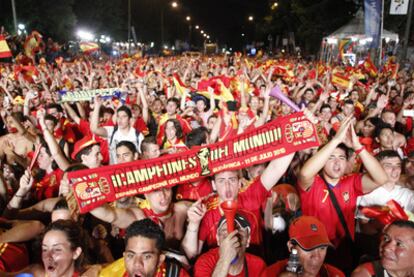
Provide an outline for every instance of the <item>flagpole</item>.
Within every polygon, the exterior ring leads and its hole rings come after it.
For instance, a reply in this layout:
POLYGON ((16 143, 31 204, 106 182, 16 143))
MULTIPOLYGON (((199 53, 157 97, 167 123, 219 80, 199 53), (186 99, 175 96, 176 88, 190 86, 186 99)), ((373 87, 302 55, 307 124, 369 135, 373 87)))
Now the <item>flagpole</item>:
POLYGON ((382 6, 381 19, 380 36, 380 41, 379 48, 380 46, 379 53, 379 61, 378 63, 379 67, 381 66, 382 62, 382 38, 383 30, 384 14, 384 0, 381 0, 382 6))
POLYGON ((13 18, 13 22, 16 35, 18 34, 18 30, 17 21, 16 11, 15 0, 11 0, 12 10, 13 18))
POLYGON ((403 60, 407 58, 408 41, 409 41, 410 30, 412 17, 413 8, 413 4, 414 0, 410 0, 409 5, 407 21, 404 36, 404 41, 402 54, 402 58, 403 60))

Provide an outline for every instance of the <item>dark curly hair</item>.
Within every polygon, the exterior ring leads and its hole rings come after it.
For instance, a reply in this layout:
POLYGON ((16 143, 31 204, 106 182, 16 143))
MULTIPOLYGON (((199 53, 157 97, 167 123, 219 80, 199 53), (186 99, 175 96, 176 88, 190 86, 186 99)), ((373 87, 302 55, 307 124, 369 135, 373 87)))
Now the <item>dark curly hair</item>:
POLYGON ((156 240, 156 247, 159 251, 163 250, 165 243, 165 235, 161 227, 154 222, 150 219, 146 218, 146 219, 139 220, 132 223, 128 226, 126 230, 125 241, 125 245, 127 245, 128 240, 133 237, 140 236, 150 239, 156 240))

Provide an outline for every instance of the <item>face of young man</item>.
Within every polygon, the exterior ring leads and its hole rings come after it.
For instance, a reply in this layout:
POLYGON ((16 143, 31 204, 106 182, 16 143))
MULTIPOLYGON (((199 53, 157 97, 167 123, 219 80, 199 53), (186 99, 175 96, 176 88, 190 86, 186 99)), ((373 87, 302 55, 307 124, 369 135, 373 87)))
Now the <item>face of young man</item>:
POLYGON ((119 111, 117 114, 117 123, 119 128, 122 129, 128 128, 130 125, 130 119, 127 113, 123 111, 119 111))
POLYGON ((241 183, 239 179, 237 171, 225 171, 215 175, 212 183, 213 185, 213 189, 217 191, 219 197, 221 201, 233 200, 237 199, 239 188, 240 190, 241 183))
POLYGON ((169 101, 166 106, 166 110, 168 114, 168 115, 172 115, 176 114, 177 108, 177 104, 175 102, 171 101, 169 101))
POLYGON ((401 160, 397 157, 391 157, 387 158, 384 158, 380 163, 384 169, 387 174, 388 178, 389 181, 395 184, 399 181, 401 175, 401 171, 402 167, 401 160))
POLYGON ((382 129, 378 137, 378 141, 383 149, 387 149, 391 150, 393 149, 394 135, 393 131, 391 129, 385 128, 383 129, 382 129))
POLYGON ((100 146, 98 145, 94 145, 92 148, 91 152, 87 155, 81 155, 82 163, 90 168, 96 168, 100 166, 103 158, 100 150, 100 146))
POLYGON ((389 124, 393 127, 395 126, 396 120, 396 115, 392 112, 386 112, 382 114, 381 118, 384 122, 389 124))
POLYGON ((134 154, 128 147, 124 146, 117 147, 116 154, 117 164, 129 162, 133 161, 137 159, 137 155, 136 153, 134 154))
POLYGON ((151 143, 144 148, 146 148, 143 152, 143 159, 148 159, 157 158, 161 155, 160 150, 160 149, 159 145, 151 143))
POLYGON ((400 271, 406 271, 408 272, 414 268, 414 230, 406 227, 390 226, 384 232, 380 245, 380 250, 381 264, 387 271, 391 273, 400 271))
POLYGON ((336 148, 330 156, 328 160, 323 169, 324 174, 331 179, 336 180, 343 176, 345 172, 347 164, 347 160, 346 155, 344 150, 340 148, 336 148))
POLYGON ((157 190, 147 194, 145 194, 145 196, 149 203, 152 211, 158 214, 166 212, 169 208, 171 204, 172 200, 172 192, 171 188, 164 188, 157 190))
POLYGON ((128 239, 127 246, 126 244, 124 255, 125 267, 129 277, 134 277, 138 276, 145 277, 151 277, 155 276, 158 267, 161 265, 165 258, 156 247, 156 240, 140 236, 136 236, 128 239))

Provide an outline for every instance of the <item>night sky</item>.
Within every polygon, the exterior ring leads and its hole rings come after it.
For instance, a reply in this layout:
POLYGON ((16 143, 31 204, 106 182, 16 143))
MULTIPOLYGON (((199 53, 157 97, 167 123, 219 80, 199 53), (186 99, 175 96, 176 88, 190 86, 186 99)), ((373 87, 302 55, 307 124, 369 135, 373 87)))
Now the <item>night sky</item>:
POLYGON ((231 46, 240 42, 242 33, 251 34, 254 30, 254 22, 248 22, 248 16, 253 15, 256 19, 263 16, 268 8, 268 0, 185 0, 177 1, 180 5, 178 9, 172 9, 170 3, 173 1, 167 0, 145 0, 133 1, 132 8, 133 24, 137 31, 138 39, 154 39, 156 42, 160 40, 161 7, 164 7, 164 27, 166 31, 166 39, 171 39, 175 37, 188 37, 188 24, 185 20, 186 15, 190 15, 193 27, 192 38, 193 42, 196 38, 201 43, 201 35, 194 29, 194 25, 198 25, 210 35, 213 41, 218 41, 220 44, 227 43, 231 46))

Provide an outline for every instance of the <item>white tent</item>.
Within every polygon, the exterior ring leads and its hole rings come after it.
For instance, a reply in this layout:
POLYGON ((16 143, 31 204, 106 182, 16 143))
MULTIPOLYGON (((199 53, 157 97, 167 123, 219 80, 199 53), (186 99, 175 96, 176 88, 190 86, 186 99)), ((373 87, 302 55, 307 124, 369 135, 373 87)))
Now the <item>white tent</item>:
MULTIPOLYGON (((356 14, 355 18, 354 18, 347 24, 338 29, 334 32, 325 38, 329 39, 327 40, 336 39, 352 38, 359 39, 367 39, 365 32, 364 17, 364 13, 361 8, 356 14)), ((394 33, 387 30, 383 29, 382 34, 382 39, 390 40, 398 42, 399 38, 397 33, 394 33)))
MULTIPOLYGON (((365 34, 365 30, 364 13, 362 9, 360 9, 352 20, 328 36, 323 39, 322 44, 320 55, 320 59, 324 61, 329 63, 333 60, 335 60, 338 55, 339 50, 338 47, 339 42, 344 39, 351 39, 353 43, 352 52, 351 56, 353 56, 354 61, 357 62, 365 57, 369 49, 367 47, 372 40, 372 37, 367 37, 365 34)), ((381 37, 384 39, 388 46, 395 47, 398 43, 399 39, 398 34, 383 29, 381 37), (388 44, 389 42, 393 42, 393 44, 388 44)))

